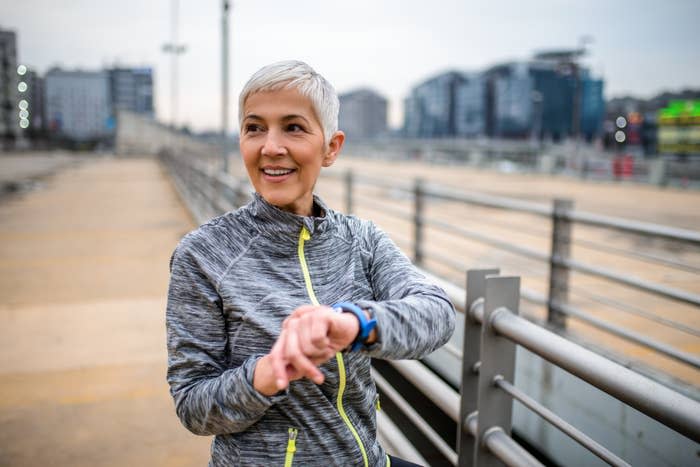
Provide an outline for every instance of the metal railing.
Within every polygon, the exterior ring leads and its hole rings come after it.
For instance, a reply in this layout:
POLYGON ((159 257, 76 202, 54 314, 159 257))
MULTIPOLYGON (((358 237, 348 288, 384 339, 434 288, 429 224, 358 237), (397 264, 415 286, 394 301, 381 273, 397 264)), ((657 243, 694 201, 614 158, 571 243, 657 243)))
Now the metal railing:
MULTIPOLYGON (((350 171, 325 175, 343 184, 346 213, 357 212, 359 206, 386 216, 411 223, 412 234, 410 246, 414 263, 435 272, 426 262, 439 263, 455 271, 464 271, 469 267, 448 254, 426 249, 426 230, 439 231, 486 245, 546 265, 548 272, 547 295, 528 289, 523 290, 522 298, 532 304, 547 307, 546 323, 564 333, 569 318, 573 318, 626 341, 643 347, 695 369, 700 369, 700 360, 698 356, 598 317, 586 309, 572 304, 569 297, 573 293, 594 303, 606 305, 624 313, 631 313, 682 333, 700 336, 700 329, 644 310, 636 310, 609 297, 571 286, 571 273, 578 273, 629 288, 667 300, 691 306, 695 312, 700 312, 700 294, 637 277, 631 271, 620 271, 572 258, 572 246, 579 245, 589 249, 666 267, 693 275, 700 281, 700 264, 692 264, 661 255, 624 249, 601 243, 572 237, 572 228, 576 225, 609 230, 654 240, 671 241, 700 253, 700 232, 656 224, 617 218, 575 210, 571 200, 555 199, 552 206, 479 193, 467 193, 429 183, 419 178, 410 183, 360 175, 350 171), (426 214, 428 204, 447 202, 524 214, 548 222, 549 252, 514 243, 506 238, 490 235, 426 214), (371 197, 360 193, 363 186, 375 191, 375 196, 371 197), (391 198, 404 200, 398 208, 391 198), (383 191, 384 196, 376 196, 377 190, 383 191)), ((542 237, 542 231, 532 234, 542 237)), ((396 230, 389 233, 396 235, 396 230)))
MULTIPOLYGON (((459 393, 420 362, 392 361, 391 366, 460 427, 455 447, 445 441, 432 427, 380 373, 373 372, 378 388, 451 464, 462 466, 475 465, 480 466, 505 464, 511 466, 542 465, 535 457, 511 437, 513 399, 517 401, 547 421, 610 465, 628 465, 622 458, 612 452, 514 385, 516 347, 520 346, 598 388, 695 442, 700 442, 700 403, 562 337, 518 315, 521 298, 547 304, 547 299, 533 292, 521 291, 518 277, 500 277, 497 270, 468 270, 466 290, 425 272, 429 278, 444 288, 457 308, 464 313, 463 348, 459 349, 449 343, 444 349, 461 360, 461 388, 459 393)), ((194 216, 200 221, 242 204, 249 195, 249 186, 227 175, 221 175, 206 165, 163 154, 163 160, 171 172, 176 188, 194 216)), ((422 215, 421 198, 430 192, 419 182, 413 196, 416 215, 412 216, 418 231, 427 220, 422 215)), ((508 208, 525 209, 538 215, 547 215, 546 211, 533 205, 508 202, 508 208)), ((476 197, 471 200, 506 208, 492 198, 476 197)), ((568 316, 575 315, 574 309, 554 303, 557 309, 568 316)), ((575 218, 577 214, 555 210, 559 218, 575 218)), ((346 175, 350 187, 357 182, 357 175, 346 175)), ((389 438, 405 444, 405 438, 398 433, 389 438)), ((348 189, 348 206, 352 212, 353 191, 348 189)), ((556 260, 556 264, 566 267, 572 266, 564 260, 556 260)), ((647 231, 653 230, 653 226, 645 225, 647 231)))
POLYGON ((428 422, 410 408, 396 391, 381 376, 377 375, 377 386, 404 411, 410 412, 409 418, 450 462, 461 467, 499 465, 520 466, 543 465, 511 437, 512 415, 512 401, 516 400, 608 464, 618 466, 631 465, 513 384, 516 362, 516 347, 521 346, 534 354, 574 375, 695 442, 700 442, 700 403, 595 353, 519 316, 519 278, 498 276, 498 270, 472 270, 467 272, 467 291, 461 290, 432 277, 433 281, 446 288, 452 300, 465 309, 461 389, 459 394, 418 362, 391 362, 399 372, 458 425, 458 443, 455 449, 448 445, 433 431, 428 422))
MULTIPOLYGON (((419 178, 411 182, 390 180, 347 172, 323 176, 341 182, 346 213, 354 213, 360 206, 411 225, 410 239, 406 232, 392 231, 391 236, 412 251, 415 264, 428 270, 435 271, 426 262, 439 263, 455 271, 464 271, 470 267, 450 255, 426 247, 426 231, 430 229, 489 246, 541 264, 548 270, 547 295, 524 287, 522 298, 529 303, 547 308, 546 323, 562 332, 566 331, 568 319, 572 318, 619 338, 679 362, 696 370, 700 368, 700 358, 674 346, 597 316, 586 309, 570 303, 571 292, 593 303, 604 305, 625 313, 630 313, 676 331, 694 336, 700 336, 700 330, 690 325, 621 303, 607 296, 571 286, 571 272, 580 273, 693 307, 695 312, 700 312, 700 295, 637 277, 627 271, 618 271, 572 258, 571 246, 578 244, 612 254, 611 246, 571 237, 574 224, 607 229, 655 239, 662 239, 700 249, 700 232, 654 224, 615 218, 574 210, 572 201, 555 199, 552 206, 478 193, 465 193, 428 183, 419 178), (430 202, 450 202, 530 215, 548 221, 550 249, 545 252, 425 214, 430 202), (361 193, 362 186, 402 198, 402 207, 397 207, 378 196, 370 197, 361 193)), ((184 198, 198 205, 192 211, 198 213, 200 222, 243 204, 250 195, 251 188, 247 180, 239 179, 223 173, 204 161, 167 156, 167 161, 173 172, 179 191, 188 190, 184 198)), ((652 263, 663 262, 673 270, 682 270, 700 279, 700 266, 642 253, 624 250, 616 252, 624 257, 636 257, 652 263)), ((542 238, 542 230, 532 234, 542 238)))

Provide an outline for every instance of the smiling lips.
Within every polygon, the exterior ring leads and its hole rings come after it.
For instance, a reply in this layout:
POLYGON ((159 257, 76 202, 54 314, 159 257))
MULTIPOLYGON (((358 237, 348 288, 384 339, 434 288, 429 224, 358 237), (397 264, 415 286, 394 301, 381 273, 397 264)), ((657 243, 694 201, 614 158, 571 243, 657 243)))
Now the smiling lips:
POLYGON ((286 179, 289 175, 296 171, 294 169, 278 167, 265 167, 261 169, 265 179, 272 181, 282 181, 286 179))

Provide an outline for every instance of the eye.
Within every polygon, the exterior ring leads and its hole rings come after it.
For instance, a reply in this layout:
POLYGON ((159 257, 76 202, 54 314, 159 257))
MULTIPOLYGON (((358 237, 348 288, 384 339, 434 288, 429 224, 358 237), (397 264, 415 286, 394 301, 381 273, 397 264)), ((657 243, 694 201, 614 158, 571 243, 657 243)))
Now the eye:
POLYGON ((244 125, 244 130, 246 134, 251 133, 255 133, 261 131, 262 131, 262 126, 256 123, 248 123, 244 125))
POLYGON ((286 130, 293 133, 298 132, 304 132, 305 130, 300 124, 296 123, 291 123, 286 126, 286 130))

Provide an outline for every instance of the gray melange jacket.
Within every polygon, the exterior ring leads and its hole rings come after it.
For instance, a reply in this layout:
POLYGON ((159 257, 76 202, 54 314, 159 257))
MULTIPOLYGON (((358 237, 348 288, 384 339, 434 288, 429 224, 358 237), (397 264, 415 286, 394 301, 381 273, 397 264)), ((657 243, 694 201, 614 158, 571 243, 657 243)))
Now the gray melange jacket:
POLYGON ((184 237, 173 254, 167 309, 168 381, 180 421, 196 435, 216 435, 212 445, 210 466, 263 465, 385 466, 386 456, 376 437, 376 388, 370 374, 370 357, 415 360, 445 344, 454 329, 454 309, 443 291, 427 282, 389 238, 372 223, 331 210, 315 197, 315 202, 325 213, 325 217, 301 217, 275 208, 257 194, 250 204, 214 219, 184 237), (321 367, 326 379, 322 386, 305 379, 292 382, 287 390, 269 398, 258 393, 252 385, 255 362, 270 350, 279 333, 282 321, 298 306, 317 302, 325 305, 347 300, 375 311, 380 341, 365 351, 339 354, 321 367))

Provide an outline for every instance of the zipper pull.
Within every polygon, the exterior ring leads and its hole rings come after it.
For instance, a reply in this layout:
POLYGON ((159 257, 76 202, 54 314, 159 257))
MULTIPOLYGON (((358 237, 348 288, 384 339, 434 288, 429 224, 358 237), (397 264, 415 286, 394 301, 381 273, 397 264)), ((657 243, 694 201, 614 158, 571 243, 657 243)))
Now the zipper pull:
POLYGON ((288 438, 287 453, 292 453, 296 452, 296 440, 298 432, 299 431, 295 428, 289 428, 288 431, 288 438))
POLYGON ((378 394, 377 394, 375 398, 375 408, 377 412, 381 411, 380 398, 378 394))
POLYGON ((305 226, 302 226, 301 237, 302 240, 306 241, 310 240, 311 236, 309 231, 308 230, 305 226))

